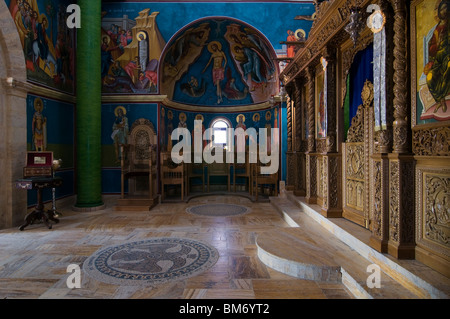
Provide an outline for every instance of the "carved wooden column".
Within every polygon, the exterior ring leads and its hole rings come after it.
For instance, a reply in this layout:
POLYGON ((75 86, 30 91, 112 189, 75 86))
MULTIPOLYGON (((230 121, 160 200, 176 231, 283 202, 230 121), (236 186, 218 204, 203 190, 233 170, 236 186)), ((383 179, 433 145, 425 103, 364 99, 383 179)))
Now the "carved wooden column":
POLYGON ((295 181, 294 194, 297 196, 306 196, 305 185, 305 151, 302 147, 304 143, 303 142, 303 133, 305 130, 304 111, 306 107, 305 102, 304 82, 303 78, 297 78, 295 82, 296 93, 295 96, 294 119, 295 135, 293 147, 295 158, 296 167, 295 174, 295 181))
POLYGON ((315 96, 314 98, 315 90, 315 70, 311 67, 306 67, 306 73, 308 89, 308 96, 307 100, 308 106, 308 119, 309 133, 307 139, 306 167, 306 201, 311 204, 315 204, 317 200, 317 156, 315 146, 315 96))
MULTIPOLYGON (((371 237, 369 242, 370 246, 379 252, 384 253, 388 253, 389 227, 389 160, 388 155, 392 150, 393 131, 392 127, 393 119, 393 112, 392 108, 387 107, 386 112, 386 128, 374 132, 374 151, 370 161, 370 167, 369 167, 371 179, 370 186, 369 214, 371 219, 371 223, 370 227, 371 233, 371 237)), ((384 26, 386 34, 386 47, 385 68, 384 73, 386 85, 385 89, 387 105, 390 105, 389 101, 393 101, 393 72, 391 67, 394 59, 393 50, 393 27, 392 23, 388 23, 384 26)), ((387 21, 392 21, 394 16, 389 9, 389 4, 384 0, 380 2, 381 9, 386 16, 387 21)))
POLYGON ((414 201, 410 198, 415 195, 414 190, 414 160, 409 150, 410 140, 408 117, 408 88, 409 79, 407 59, 407 43, 406 39, 407 25, 407 19, 406 4, 405 0, 390 0, 394 10, 394 60, 393 67, 394 73, 393 77, 394 81, 394 97, 393 102, 394 106, 393 139, 393 153, 389 154, 389 195, 390 199, 389 206, 389 230, 388 253, 396 258, 407 259, 413 259, 415 254, 414 232, 415 224, 414 211, 415 213, 414 201))
POLYGON ((327 60, 327 65, 325 70, 326 74, 327 100, 326 110, 327 114, 327 134, 325 148, 325 152, 322 157, 322 170, 323 174, 322 187, 322 207, 321 212, 324 217, 342 217, 342 208, 341 199, 342 195, 341 178, 341 156, 337 151, 337 147, 336 143, 337 135, 336 131, 337 123, 336 112, 337 114, 336 103, 336 61, 334 57, 336 56, 336 48, 328 46, 324 52, 323 57, 327 60))
POLYGON ((293 134, 293 124, 294 120, 293 115, 294 117, 293 111, 294 107, 293 102, 293 97, 292 99, 293 93, 292 87, 290 84, 286 89, 288 93, 286 97, 287 109, 287 157, 286 155, 287 165, 286 190, 290 191, 294 190, 295 184, 295 170, 296 166, 293 151, 293 141, 294 143, 293 134))

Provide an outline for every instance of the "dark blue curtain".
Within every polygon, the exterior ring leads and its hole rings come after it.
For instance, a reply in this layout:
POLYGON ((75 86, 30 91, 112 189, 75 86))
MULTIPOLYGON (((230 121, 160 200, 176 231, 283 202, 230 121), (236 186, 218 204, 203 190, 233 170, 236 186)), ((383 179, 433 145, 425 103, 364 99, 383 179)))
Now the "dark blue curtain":
POLYGON ((349 72, 349 87, 347 92, 349 93, 349 122, 351 125, 351 120, 356 114, 358 106, 362 104, 361 92, 363 87, 366 80, 373 82, 373 45, 371 44, 365 49, 357 53, 355 57, 349 72))

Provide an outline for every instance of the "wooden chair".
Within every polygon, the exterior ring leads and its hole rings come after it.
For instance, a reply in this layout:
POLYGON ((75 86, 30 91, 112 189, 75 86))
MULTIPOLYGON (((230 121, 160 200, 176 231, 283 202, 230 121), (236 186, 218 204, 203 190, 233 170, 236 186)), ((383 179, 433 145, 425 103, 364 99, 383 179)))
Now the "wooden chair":
POLYGON ((121 151, 121 197, 117 205, 130 207, 137 206, 139 210, 144 206, 152 207, 157 204, 157 153, 156 149, 157 143, 157 136, 152 123, 148 119, 140 118, 134 122, 131 128, 128 139, 128 145, 120 145, 121 151), (125 185, 128 181, 128 193, 125 195, 125 185))
POLYGON ((191 180, 194 179, 201 179, 202 183, 202 192, 205 192, 205 164, 204 162, 200 163, 194 163, 194 160, 190 163, 186 164, 187 170, 187 181, 186 186, 187 190, 186 193, 189 194, 192 187, 191 186, 191 180))
POLYGON ((236 192, 236 179, 239 178, 244 178, 246 183, 246 187, 249 193, 252 194, 252 179, 251 164, 249 160, 249 154, 248 149, 245 153, 245 162, 243 163, 238 163, 237 160, 237 153, 235 153, 233 168, 233 180, 234 192, 236 192))
POLYGON ((274 191, 273 195, 278 195, 278 170, 276 173, 272 174, 261 174, 261 167, 267 166, 264 164, 260 163, 256 163, 251 165, 252 167, 252 175, 253 187, 252 191, 256 201, 258 200, 259 188, 260 184, 261 186, 268 185, 273 185, 274 187, 274 191))
POLYGON ((211 177, 217 177, 221 176, 227 178, 227 191, 230 192, 230 164, 226 162, 226 153, 224 150, 223 154, 224 156, 223 163, 219 163, 215 162, 210 164, 205 164, 207 168, 207 191, 210 192, 210 181, 211 177))
POLYGON ((161 200, 165 199, 165 185, 181 185, 181 200, 184 200, 186 180, 186 169, 184 163, 177 164, 172 161, 170 152, 163 152, 160 156, 160 169, 161 175, 160 173, 161 183, 161 200))

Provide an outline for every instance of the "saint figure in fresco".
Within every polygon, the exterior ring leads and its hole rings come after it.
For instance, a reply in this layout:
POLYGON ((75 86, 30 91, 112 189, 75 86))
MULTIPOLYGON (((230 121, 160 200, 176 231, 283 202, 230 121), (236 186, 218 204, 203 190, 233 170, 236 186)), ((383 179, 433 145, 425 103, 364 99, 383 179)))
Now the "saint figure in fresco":
POLYGON ((266 141, 267 153, 268 155, 271 151, 271 129, 272 127, 271 122, 271 118, 272 116, 271 111, 267 111, 265 115, 266 121, 265 127, 266 129, 266 141))
POLYGON ((187 128, 186 118, 186 114, 182 112, 182 113, 179 114, 179 121, 178 128, 187 128))
MULTIPOLYGON (((202 138, 203 146, 202 151, 207 145, 207 140, 203 140, 203 138, 205 130, 204 122, 204 118, 202 114, 198 114, 195 116, 195 120, 201 121, 201 125, 194 125, 194 132, 200 134, 201 134, 202 138)), ((195 140, 193 137, 192 141, 194 149, 195 151, 195 140)))
POLYGON ((101 75, 102 79, 106 79, 105 78, 108 74, 110 66, 113 60, 112 61, 111 49, 109 48, 109 44, 111 40, 110 37, 106 35, 102 37, 101 52, 101 75))
MULTIPOLYGON (((287 44, 287 57, 290 58, 294 57, 295 53, 295 45, 289 44, 287 44)), ((288 30, 287 33, 288 33, 287 42, 293 42, 297 40, 295 36, 293 31, 292 30, 288 30)))
POLYGON ((219 104, 223 101, 222 96, 221 81, 224 80, 225 71, 226 63, 227 65, 227 60, 226 56, 222 50, 222 44, 217 41, 213 41, 208 44, 208 51, 212 54, 207 64, 201 73, 204 73, 213 60, 212 76, 213 82, 216 87, 217 103, 219 104))
POLYGON ((437 18, 438 22, 434 29, 432 36, 428 44, 428 51, 429 59, 424 68, 424 73, 426 76, 426 81, 430 92, 437 104, 434 111, 435 114, 441 107, 444 113, 447 111, 446 98, 450 93, 450 48, 449 37, 450 33, 449 22, 449 11, 450 0, 440 0, 437 5, 437 18))
POLYGON ((254 113, 253 118, 252 116, 253 122, 253 128, 254 128, 256 132, 256 136, 251 136, 250 135, 251 143, 258 143, 257 138, 259 134, 260 122, 260 114, 258 113, 254 113), (255 139, 256 137, 256 141, 255 139))
MULTIPOLYGON (((237 121, 236 129, 241 128, 245 131, 246 129, 245 121, 245 117, 243 114, 239 114, 236 119, 237 121)), ((245 152, 245 145, 243 145, 239 143, 237 143, 237 137, 235 137, 235 143, 237 152, 245 152)), ((246 141, 248 139, 248 135, 246 135, 245 138, 246 141)))
POLYGON ((46 132, 47 118, 43 116, 42 112, 43 110, 43 102, 40 98, 36 98, 34 102, 34 106, 35 112, 33 116, 32 123, 32 146, 35 151, 45 151, 47 145, 46 132))
POLYGON ((113 139, 115 148, 116 160, 118 162, 120 162, 122 155, 120 149, 120 145, 128 145, 128 138, 129 130, 128 119, 126 116, 126 109, 122 106, 117 106, 114 112, 116 117, 112 128, 113 130, 111 137, 113 139))
POLYGON ((139 42, 138 43, 139 63, 140 67, 143 72, 147 69, 148 53, 148 42, 147 35, 146 33, 141 31, 142 32, 139 32, 137 36, 139 42))

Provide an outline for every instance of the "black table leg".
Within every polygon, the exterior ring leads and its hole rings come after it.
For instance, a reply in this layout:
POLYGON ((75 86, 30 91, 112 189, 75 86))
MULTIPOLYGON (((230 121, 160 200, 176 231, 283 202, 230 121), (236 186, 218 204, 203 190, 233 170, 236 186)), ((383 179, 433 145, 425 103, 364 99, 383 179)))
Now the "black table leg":
POLYGON ((25 223, 20 226, 18 230, 23 231, 25 227, 26 227, 31 224, 36 220, 42 220, 45 225, 48 229, 52 229, 52 225, 49 222, 49 220, 54 220, 55 222, 59 222, 59 220, 56 220, 53 216, 53 214, 49 217, 46 211, 45 213, 44 205, 42 201, 42 188, 37 188, 37 204, 35 208, 35 210, 28 214, 25 218, 25 223))

